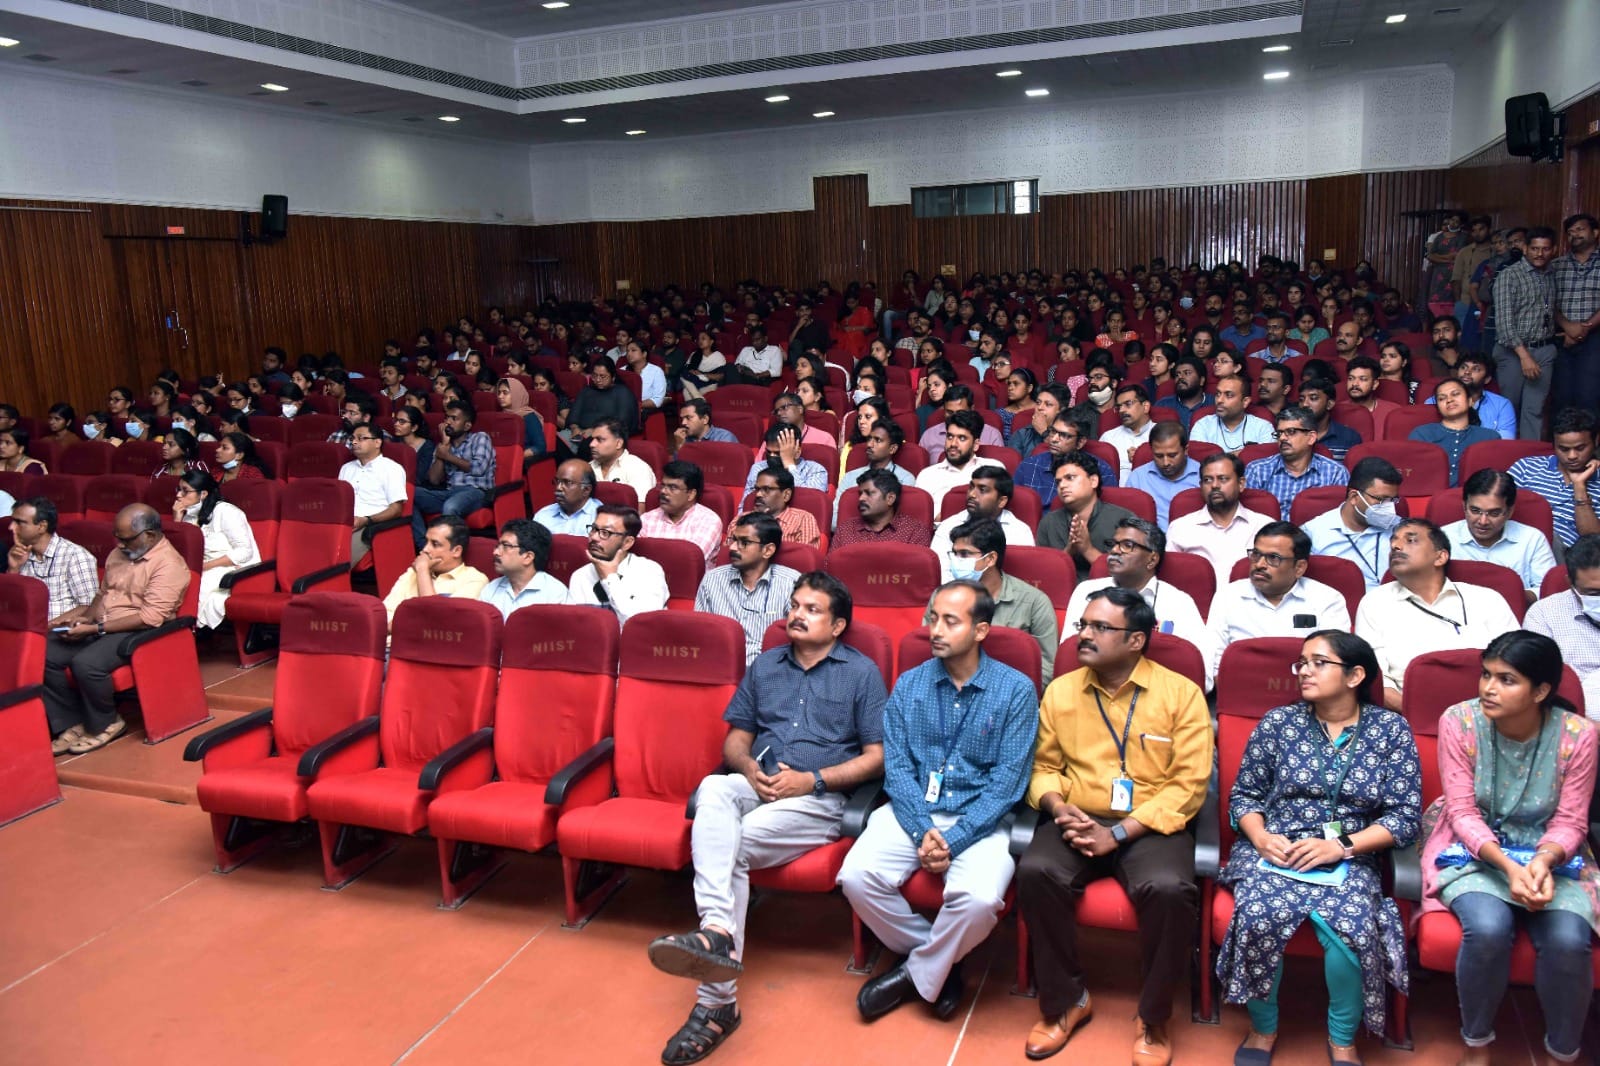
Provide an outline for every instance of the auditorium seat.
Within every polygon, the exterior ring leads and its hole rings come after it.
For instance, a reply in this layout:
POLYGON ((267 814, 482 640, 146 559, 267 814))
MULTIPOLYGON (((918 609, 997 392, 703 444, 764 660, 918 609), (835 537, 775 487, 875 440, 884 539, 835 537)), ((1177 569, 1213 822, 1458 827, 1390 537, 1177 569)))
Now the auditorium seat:
POLYGON ((142 477, 128 474, 105 474, 89 478, 83 489, 83 516, 86 520, 114 522, 119 512, 128 505, 140 502, 148 480, 148 469, 142 477))
POLYGON ((667 610, 693 611, 697 592, 706 571, 706 559, 700 547, 690 541, 677 539, 640 537, 635 542, 632 553, 659 563, 665 574, 669 592, 667 610))
POLYGON ((342 468, 352 457, 350 449, 346 444, 321 440, 308 440, 289 445, 287 456, 286 480, 292 481, 305 478, 337 479, 342 468))
MULTIPOLYGON (((1102 484, 1099 490, 1100 499, 1105 503, 1112 504, 1125 508, 1138 517, 1155 525, 1157 521, 1157 512, 1153 498, 1145 490, 1107 486, 1102 484)), ((1060 497, 1056 496, 1054 507, 1060 507, 1060 497)))
POLYGON ((221 587, 230 590, 225 609, 226 617, 233 622, 240 666, 251 666, 274 657, 276 649, 262 627, 277 626, 289 597, 311 591, 349 591, 350 541, 353 524, 353 488, 347 481, 309 478, 287 483, 281 495, 277 556, 225 575, 221 587))
MULTIPOLYGON (((1341 594, 1345 601, 1349 615, 1353 624, 1360 602, 1366 591, 1366 581, 1359 565, 1347 558, 1314 554, 1309 557, 1305 577, 1329 586, 1341 594)), ((1235 562, 1230 574, 1230 582, 1249 578, 1250 564, 1248 558, 1242 558, 1235 562)))
POLYGON ((1532 456, 1550 456, 1554 454, 1552 444, 1544 441, 1510 440, 1496 440, 1469 444, 1463 451, 1457 465, 1464 483, 1471 474, 1483 469, 1490 468, 1504 471, 1509 469, 1517 460, 1532 456))
POLYGON ((728 490, 735 500, 742 500, 745 493, 744 485, 749 470, 753 462, 751 450, 741 443, 700 441, 685 443, 676 455, 679 460, 693 463, 701 469, 704 482, 708 485, 716 485, 728 490))
MULTIPOLYGON (((1510 568, 1489 562, 1461 559, 1451 559, 1446 566, 1445 575, 1451 581, 1479 586, 1499 593, 1506 602, 1520 624, 1525 614, 1527 606, 1523 583, 1519 574, 1510 568)), ((1392 573, 1386 573, 1384 584, 1394 580, 1392 573)))
POLYGON ((593 491, 593 496, 603 506, 616 506, 630 508, 642 512, 636 489, 629 485, 621 482, 596 481, 593 491))
POLYGON ((1045 593, 1056 613, 1059 631, 1065 633, 1067 623, 1065 612, 1076 584, 1076 571, 1072 560, 1064 553, 1056 549, 1037 546, 1008 546, 1003 570, 1005 574, 1026 582, 1045 593))
POLYGON ((73 521, 85 517, 85 491, 89 478, 62 474, 19 476, 16 491, 0 484, 0 489, 7 491, 19 502, 30 497, 42 497, 51 501, 57 509, 59 522, 73 521))
MULTIPOLYGON (((1157 577, 1190 595, 1203 620, 1207 618, 1216 590, 1215 570, 1210 561, 1199 555, 1179 552, 1166 552, 1157 571, 1157 577)), ((1090 567, 1090 579, 1109 577, 1107 555, 1101 554, 1090 567)))
POLYGON ((118 448, 104 440, 82 441, 65 451, 56 465, 50 468, 53 473, 89 477, 111 473, 111 460, 118 448))
POLYGON ((547 787, 560 770, 611 734, 620 641, 619 627, 614 613, 580 606, 537 604, 515 611, 506 622, 493 726, 480 729, 427 764, 418 786, 427 790, 468 759, 490 752, 492 778, 476 787, 440 793, 428 807, 428 828, 437 842, 443 906, 455 910, 504 863, 500 848, 536 853, 555 841, 558 820, 564 811, 600 803, 610 795, 611 775, 595 773, 567 790, 561 803, 546 803, 547 787))
MULTIPOLYGON (((203 763, 197 793, 201 808, 211 815, 217 872, 229 872, 268 847, 277 824, 298 822, 308 816, 306 789, 311 775, 301 776, 300 761, 308 750, 378 712, 383 676, 387 620, 380 600, 355 593, 310 593, 296 598, 284 608, 272 704, 194 738, 183 753, 186 761, 203 763)), ((334 755, 320 769, 328 778, 349 768, 348 760, 334 755)))
POLYGON ((705 395, 711 407, 713 424, 720 424, 719 414, 727 413, 740 413, 752 415, 764 421, 771 414, 773 394, 769 387, 752 385, 724 385, 705 395))
POLYGON ((223 499, 237 507, 245 514, 256 542, 259 556, 263 559, 276 558, 283 485, 275 480, 261 479, 229 481, 220 487, 223 499))
MULTIPOLYGON (((342 421, 338 415, 312 412, 301 412, 296 418, 287 420, 286 439, 282 442, 292 449, 294 445, 304 442, 326 442, 328 437, 342 428, 342 421)), ((437 439, 436 429, 432 435, 437 439)))
POLYGON ((474 600, 435 597, 406 600, 397 609, 393 621, 388 666, 378 718, 365 718, 306 752, 300 764, 301 776, 315 779, 307 791, 308 812, 318 822, 326 887, 340 889, 394 848, 383 834, 414 835, 427 827, 427 807, 435 795, 487 784, 492 767, 486 751, 424 781, 422 773, 428 763, 492 722, 502 639, 502 616, 493 605, 474 600), (324 773, 325 763, 338 754, 349 760, 350 773, 324 773))
MULTIPOLYGON (((1435 424, 1439 422, 1436 406, 1422 403, 1414 406, 1404 405, 1397 410, 1391 411, 1386 419, 1380 441, 1408 441, 1412 431, 1419 426, 1435 424)), ((1386 382, 1384 383, 1399 386, 1402 390, 1406 387, 1401 382, 1386 382)))
POLYGON ((109 473, 131 475, 142 479, 148 478, 152 471, 163 464, 163 446, 153 441, 141 440, 128 440, 114 450, 111 460, 109 473))
POLYGON ((1352 447, 1345 460, 1345 467, 1352 470, 1361 459, 1370 455, 1385 458, 1394 465, 1403 477, 1402 494, 1413 498, 1441 492, 1451 492, 1448 456, 1440 446, 1426 442, 1403 440, 1384 440, 1364 443, 1352 447))
POLYGON ((854 617, 882 627, 898 647, 900 637, 924 624, 928 599, 940 584, 941 571, 938 558, 932 550, 901 544, 862 543, 843 547, 827 556, 826 569, 841 580, 852 591, 854 617))
POLYGON ((557 838, 563 866, 566 926, 585 925, 619 882, 615 877, 591 888, 593 864, 612 864, 678 871, 690 861, 690 820, 685 815, 687 800, 703 778, 719 767, 726 728, 721 717, 744 672, 744 633, 737 620, 715 615, 698 615, 694 626, 685 627, 679 612, 659 611, 632 616, 623 639, 615 713, 614 737, 600 741, 560 771, 549 785, 545 802, 560 806, 573 789, 594 774, 615 775, 615 795, 597 804, 568 810, 558 819, 557 838))
POLYGON ((43 582, 29 577, 0 573, 0 754, 0 826, 58 802, 61 796, 50 746, 51 740, 42 694, 47 635, 48 591, 43 582))

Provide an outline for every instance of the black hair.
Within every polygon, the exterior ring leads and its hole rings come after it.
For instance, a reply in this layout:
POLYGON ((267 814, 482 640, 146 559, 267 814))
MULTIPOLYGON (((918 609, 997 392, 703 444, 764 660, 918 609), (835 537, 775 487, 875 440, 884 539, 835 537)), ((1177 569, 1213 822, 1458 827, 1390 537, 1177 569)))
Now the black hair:
POLYGON ((1298 561, 1308 561, 1312 551, 1312 542, 1310 536, 1294 523, 1286 521, 1275 521, 1264 524, 1255 534, 1253 540, 1265 537, 1286 537, 1291 540, 1294 559, 1298 561))
POLYGON ((1600 568, 1600 534, 1585 534, 1580 536, 1565 550, 1564 559, 1570 584, 1576 587, 1579 570, 1600 568))
POLYGON ((1157 567, 1163 562, 1166 552, 1166 534, 1155 524, 1141 518, 1131 515, 1118 521, 1114 529, 1130 529, 1140 532, 1147 538, 1152 552, 1156 557, 1157 567))
POLYGON ((1174 439, 1178 440, 1181 447, 1187 448, 1188 442, 1188 434, 1180 421, 1174 420, 1155 422, 1150 433, 1149 440, 1151 444, 1168 441, 1174 439))
POLYGON ((445 404, 444 409, 447 414, 460 411, 465 415, 469 425, 474 423, 476 416, 476 411, 473 405, 461 402, 453 399, 445 404))
POLYGON ((551 534, 547 528, 529 518, 519 518, 507 522, 502 531, 502 535, 510 535, 517 543, 520 551, 533 554, 536 571, 546 571, 553 543, 551 534))
POLYGON ((1100 468, 1096 457, 1082 450, 1076 450, 1053 458, 1051 462, 1051 471, 1053 478, 1064 466, 1071 465, 1079 467, 1087 475, 1098 479, 1100 475, 1100 468))
POLYGON ((1568 407, 1560 410, 1551 421, 1551 438, 1565 434, 1576 433, 1584 433, 1592 437, 1596 434, 1597 420, 1595 413, 1584 407, 1568 407))
POLYGON ((779 468, 775 469, 770 466, 763 466, 758 470, 757 479, 764 476, 772 478, 780 489, 786 491, 792 491, 795 487, 793 475, 787 468, 779 468))
POLYGON ((1517 486, 1514 478, 1506 472, 1492 468, 1483 468, 1474 473, 1462 484, 1462 499, 1464 504, 1471 496, 1491 494, 1502 500, 1508 508, 1514 507, 1517 494, 1517 486))
POLYGON ((977 411, 968 409, 951 413, 946 417, 945 422, 947 427, 961 428, 971 436, 976 444, 980 439, 985 422, 977 411))
POLYGON ((1394 527, 1397 530, 1410 526, 1421 528, 1426 532, 1434 550, 1444 552, 1448 561, 1452 553, 1452 547, 1448 537, 1438 525, 1427 518, 1419 517, 1412 517, 1403 520, 1394 527))
POLYGON ((197 469, 186 472, 177 479, 197 492, 205 494, 205 498, 197 515, 196 524, 202 528, 209 523, 216 506, 221 500, 220 488, 216 480, 207 472, 197 469))
POLYGON ((441 514, 428 523, 427 528, 444 527, 449 530, 448 542, 451 547, 465 548, 468 542, 469 529, 465 520, 458 514, 441 514))
POLYGON ((1155 612, 1139 592, 1110 585, 1089 594, 1086 602, 1104 599, 1124 612, 1126 625, 1129 631, 1143 636, 1147 646, 1155 626, 1155 612))
POLYGON ((975 481, 981 479, 992 481, 998 495, 1010 499, 1014 496, 1015 488, 1014 479, 1002 464, 982 465, 974 470, 970 480, 975 481))
POLYGON ((48 533, 54 535, 59 525, 59 511, 54 502, 47 497, 38 496, 29 498, 16 500, 13 506, 27 505, 34 509, 34 517, 36 521, 44 525, 48 533))
POLYGON ((704 483, 703 471, 696 463, 680 460, 673 460, 663 465, 661 480, 664 481, 669 478, 682 481, 686 488, 694 492, 697 499, 703 493, 704 483))
POLYGON ((184 429, 169 429, 165 439, 175 444, 180 448, 186 462, 193 462, 198 458, 200 451, 200 445, 194 434, 184 429))
POLYGON ((1244 476, 1244 469, 1245 465, 1239 455, 1229 452, 1220 452, 1208 456, 1200 462, 1200 473, 1203 474, 1206 467, 1218 462, 1228 462, 1231 467, 1236 478, 1242 480, 1244 476))
POLYGON ((825 571, 817 570, 801 574, 795 581, 794 589, 805 588, 825 594, 829 600, 831 617, 836 621, 844 621, 848 627, 852 617, 853 601, 849 588, 837 577, 825 571))
MULTIPOLYGON (((1381 683, 1382 675, 1375 652, 1365 639, 1347 631, 1334 629, 1322 629, 1307 635, 1304 639, 1302 647, 1314 640, 1322 640, 1329 645, 1346 675, 1356 667, 1361 667, 1366 673, 1356 688, 1357 702, 1363 705, 1374 704, 1374 692, 1381 683)), ((1381 695, 1376 702, 1381 703, 1381 695)))
POLYGON ((903 495, 904 486, 895 475, 886 469, 869 467, 863 470, 856 480, 856 485, 861 488, 869 484, 875 486, 884 496, 895 496, 897 508, 899 497, 903 495))
POLYGON ((1386 459, 1375 455, 1366 457, 1357 462, 1350 472, 1347 484, 1349 489, 1363 493, 1376 482, 1381 481, 1398 486, 1402 484, 1402 475, 1393 464, 1386 459))
POLYGON ((753 529, 761 546, 771 545, 776 546, 782 543, 782 529, 777 520, 765 512, 753 511, 740 516, 733 522, 733 528, 747 526, 753 529))
POLYGON ((1274 426, 1280 425, 1286 421, 1300 422, 1304 428, 1315 429, 1317 420, 1306 408, 1298 404, 1287 404, 1278 414, 1274 426))
POLYGON ((1126 393, 1133 393, 1138 401, 1144 403, 1149 403, 1150 399, 1148 394, 1141 384, 1126 383, 1119 386, 1114 393, 1114 400, 1126 393))
POLYGON ((1560 646, 1549 636, 1524 629, 1515 629, 1503 633, 1491 640, 1483 652, 1480 661, 1485 664, 1492 660, 1502 661, 1529 680, 1533 688, 1543 684, 1549 686, 1549 693, 1540 705, 1541 711, 1547 712, 1554 708, 1577 714, 1576 708, 1558 693, 1563 674, 1563 658, 1560 646))
POLYGON ((996 556, 996 566, 1003 570, 1007 544, 1004 531, 998 520, 987 518, 975 518, 958 525, 949 533, 952 546, 957 540, 967 540, 982 554, 993 552, 996 556))
POLYGON ((996 607, 995 600, 985 587, 977 581, 963 579, 950 581, 939 586, 934 593, 935 598, 944 591, 963 588, 973 590, 974 600, 970 613, 973 624, 992 623, 996 607))

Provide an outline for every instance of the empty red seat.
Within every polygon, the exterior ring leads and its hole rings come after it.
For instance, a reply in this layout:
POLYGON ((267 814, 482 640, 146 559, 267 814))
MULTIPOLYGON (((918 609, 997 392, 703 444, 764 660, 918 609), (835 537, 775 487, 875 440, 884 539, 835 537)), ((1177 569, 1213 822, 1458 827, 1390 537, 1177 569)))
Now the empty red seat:
POLYGON ((336 479, 343 465, 352 459, 349 447, 345 444, 321 440, 303 440, 290 445, 287 455, 286 480, 294 480, 310 477, 315 478, 336 479))
MULTIPOLYGON (((1099 492, 1102 502, 1122 507, 1148 522, 1155 524, 1157 520, 1157 514, 1153 498, 1143 490, 1101 485, 1099 492)), ((1060 507, 1059 495, 1054 506, 1060 507)))
POLYGON ((437 842, 444 907, 456 907, 501 865, 475 845, 535 853, 553 842, 562 812, 598 803, 610 796, 611 775, 595 773, 565 792, 560 803, 546 802, 547 789, 560 770, 611 734, 620 641, 619 625, 613 612, 563 605, 535 605, 515 611, 506 623, 494 726, 477 732, 429 764, 423 776, 439 778, 465 760, 490 751, 494 779, 475 788, 441 793, 428 808, 428 825, 437 842))
MULTIPOLYGON (((378 714, 388 622, 381 603, 373 597, 351 593, 310 593, 293 599, 284 609, 272 704, 191 740, 183 758, 203 763, 197 790, 200 807, 211 815, 218 872, 227 872, 251 858, 271 842, 261 823, 293 823, 309 816, 305 790, 311 778, 300 773, 300 761, 307 751, 360 721, 378 714)), ((329 778, 342 770, 339 758, 326 761, 320 772, 329 778)))
POLYGON ((111 459, 109 473, 114 474, 125 474, 147 479, 152 472, 163 463, 162 445, 148 440, 128 440, 115 449, 111 459))
POLYGON ((58 801, 61 797, 50 747, 51 738, 42 699, 49 592, 43 582, 30 577, 0 573, 0 826, 58 801))
POLYGON ((283 485, 275 480, 261 479, 232 480, 220 486, 224 500, 241 509, 249 522, 261 559, 275 559, 280 522, 281 498, 283 485))
POLYGON ((1441 492, 1451 492, 1449 462, 1446 452, 1438 445, 1419 441, 1387 440, 1363 443, 1351 448, 1345 459, 1346 468, 1353 470, 1358 461, 1368 456, 1379 456, 1386 459, 1394 465, 1403 478, 1402 491, 1406 496, 1415 497, 1441 492))
POLYGON ((88 520, 114 522, 118 513, 129 504, 141 502, 149 474, 148 469, 142 477, 125 474, 105 474, 90 478, 83 489, 83 517, 88 520))
POLYGON ((706 571, 705 556, 697 544, 684 540, 642 537, 636 540, 633 552, 658 563, 665 573, 669 594, 667 610, 693 611, 697 592, 706 571))
POLYGON ((898 544, 885 545, 865 543, 845 546, 830 554, 825 564, 828 571, 845 583, 852 593, 854 618, 881 626, 897 645, 902 636, 922 626, 929 598, 940 583, 941 572, 938 558, 931 549, 898 544))
POLYGON ((19 502, 28 497, 42 497, 51 501, 57 509, 59 522, 73 521, 85 516, 84 492, 89 479, 72 475, 50 474, 23 478, 25 484, 19 487, 19 492, 12 494, 19 502))
POLYGON ((57 464, 51 467, 52 473, 91 477, 111 472, 111 460, 117 449, 114 445, 102 440, 79 442, 63 452, 57 464))
POLYGON ((381 707, 377 719, 366 718, 308 752, 301 762, 302 775, 316 779, 307 790, 308 812, 318 822, 326 885, 341 888, 393 848, 371 833, 413 835, 427 826, 427 806, 436 794, 486 784, 491 773, 487 754, 461 762, 422 788, 422 772, 428 763, 492 722, 503 629, 500 611, 481 601, 436 597, 405 600, 395 613, 381 707), (322 773, 327 758, 348 751, 350 762, 365 761, 367 768, 339 774, 322 773))

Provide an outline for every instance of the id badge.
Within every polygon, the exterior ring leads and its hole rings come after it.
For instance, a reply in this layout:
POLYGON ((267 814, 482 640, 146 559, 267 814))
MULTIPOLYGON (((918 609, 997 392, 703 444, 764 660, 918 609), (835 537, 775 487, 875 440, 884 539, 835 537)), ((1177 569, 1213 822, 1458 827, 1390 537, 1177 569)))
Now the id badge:
POLYGON ((1323 838, 1329 840, 1336 840, 1343 832, 1341 819, 1323 823, 1322 828, 1323 838))
POLYGON ((930 771, 927 790, 925 794, 925 801, 931 804, 937 802, 941 794, 942 789, 943 771, 930 771))
POLYGON ((1112 778, 1110 807, 1113 812, 1124 814, 1132 813, 1133 805, 1133 791, 1134 785, 1131 778, 1123 777, 1112 778))

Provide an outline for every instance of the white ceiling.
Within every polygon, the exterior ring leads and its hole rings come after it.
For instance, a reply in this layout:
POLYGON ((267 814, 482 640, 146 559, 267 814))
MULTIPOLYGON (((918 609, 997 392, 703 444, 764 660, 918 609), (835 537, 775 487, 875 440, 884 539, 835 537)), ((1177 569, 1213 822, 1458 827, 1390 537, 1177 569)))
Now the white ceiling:
MULTIPOLYGON (((947 67, 948 59, 930 58, 926 71, 696 94, 691 83, 674 86, 670 97, 516 116, 496 107, 446 101, 416 92, 110 34, 47 20, 0 14, 0 35, 22 39, 18 47, 0 49, 0 67, 68 72, 223 100, 240 100, 311 114, 357 118, 406 130, 550 145, 622 138, 629 129, 644 129, 653 138, 813 124, 813 111, 835 111, 834 122, 969 110, 1032 106, 1023 89, 1049 87, 1052 101, 1152 93, 1190 92, 1259 85, 1262 72, 1284 68, 1296 79, 1320 80, 1397 67, 1436 63, 1460 66, 1480 60, 1476 49, 1516 6, 1506 0, 1426 0, 1417 8, 1402 0, 1307 0, 1302 33, 1270 40, 1261 38, 1009 64, 1025 71, 1021 78, 995 78, 998 65, 947 67), (1280 40, 1293 48, 1284 55, 1264 55, 1260 48, 1280 40), (291 86, 289 93, 267 93, 258 86, 267 80, 291 86), (1399 9, 1410 16, 1403 25, 1387 26, 1383 18, 1399 9), (779 92, 793 97, 782 105, 766 104, 763 98, 779 92), (457 124, 438 123, 441 113, 461 116, 457 124), (582 125, 563 124, 563 116, 586 117, 582 125), (54 56, 46 63, 29 57, 54 56)), ((711 5, 680 0, 571 0, 592 18, 648 8, 655 15, 711 5)), ((424 0, 413 7, 471 9, 483 18, 536 8, 536 2, 424 0)))
POLYGON ((631 24, 641 22, 705 15, 758 6, 737 0, 569 0, 569 7, 555 10, 544 9, 539 0, 407 0, 394 6, 406 7, 508 37, 520 38, 631 24))

